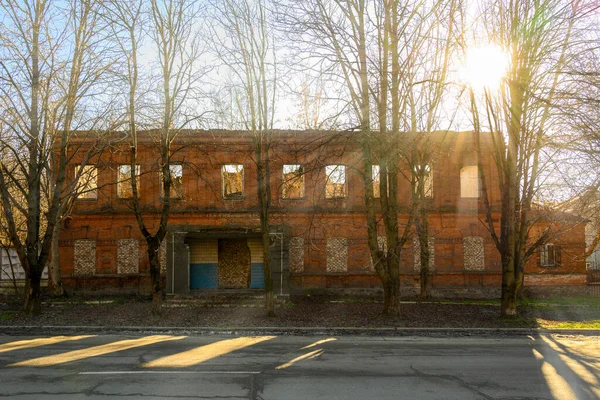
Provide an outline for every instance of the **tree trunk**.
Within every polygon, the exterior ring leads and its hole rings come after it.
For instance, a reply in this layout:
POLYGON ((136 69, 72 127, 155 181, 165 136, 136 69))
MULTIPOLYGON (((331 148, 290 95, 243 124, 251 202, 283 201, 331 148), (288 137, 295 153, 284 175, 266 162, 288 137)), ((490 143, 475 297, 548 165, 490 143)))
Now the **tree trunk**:
POLYGON ((51 252, 51 257, 49 267, 49 275, 50 279, 49 281, 51 288, 56 296, 59 297, 66 296, 63 285, 61 276, 60 265, 59 242, 59 237, 61 228, 59 222, 55 226, 53 235, 52 239, 51 252))
MULTIPOLYGON (((431 298, 431 287, 429 269, 428 264, 423 264, 423 256, 421 259, 420 283, 420 299, 426 300, 431 298)), ((427 255, 427 260, 429 258, 427 255)))
MULTIPOLYGON (((29 276, 26 278, 25 295, 25 303, 24 310, 25 314, 30 315, 41 315, 41 289, 40 285, 41 281, 40 276, 35 277, 33 276, 29 276)), ((40 273, 35 275, 41 275, 40 273)))
POLYGON ((150 271, 152 294, 152 303, 151 314, 155 316, 162 316, 163 293, 162 289, 160 273, 160 261, 159 254, 160 242, 153 237, 151 241, 147 242, 148 248, 148 253, 150 264, 150 271))
POLYGON ((506 286, 503 285, 501 304, 501 316, 505 318, 515 318, 517 315, 517 293, 518 293, 514 284, 506 286))
MULTIPOLYGON (((417 230, 420 250, 420 254, 419 254, 421 266, 420 275, 420 299, 431 299, 431 288, 429 264, 430 260, 429 247, 429 236, 427 212, 422 208, 420 211, 420 215, 416 218, 417 224, 417 230)), ((420 199, 423 201, 424 196, 420 199)))
POLYGON ((382 288, 383 286, 384 301, 383 314, 386 315, 390 307, 390 286, 387 282, 383 282, 382 288))
POLYGON ((389 317, 400 317, 400 292, 399 290, 400 286, 399 282, 394 282, 394 279, 390 279, 386 285, 384 285, 384 309, 383 314, 389 317))
POLYGON ((513 318, 517 316, 517 293, 518 295, 517 281, 515 277, 515 260, 507 250, 507 254, 503 255, 502 265, 503 263, 502 282, 501 305, 501 316, 505 318, 513 318))

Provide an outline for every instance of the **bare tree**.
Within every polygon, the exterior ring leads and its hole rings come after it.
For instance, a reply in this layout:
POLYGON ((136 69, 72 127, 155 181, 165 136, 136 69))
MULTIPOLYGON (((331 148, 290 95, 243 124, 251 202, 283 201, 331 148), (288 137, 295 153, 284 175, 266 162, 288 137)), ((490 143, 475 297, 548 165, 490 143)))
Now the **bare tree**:
POLYGON ((526 262, 538 247, 547 240, 550 230, 546 230, 536 237, 531 237, 531 227, 540 219, 535 203, 544 169, 544 150, 553 132, 552 123, 562 120, 566 115, 560 113, 560 105, 572 99, 565 87, 569 81, 564 71, 578 53, 585 52, 588 44, 580 35, 581 23, 591 8, 581 1, 565 2, 554 0, 544 0, 532 2, 510 2, 499 0, 484 4, 481 20, 489 41, 499 44, 507 53, 510 61, 506 77, 497 93, 486 89, 481 96, 470 90, 471 108, 479 156, 479 169, 486 212, 486 224, 501 257, 502 269, 502 291, 501 316, 512 317, 517 316, 517 296, 523 284, 526 262), (488 179, 485 175, 482 163, 482 148, 481 133, 486 130, 491 132, 491 146, 501 190, 500 226, 494 225, 488 191, 488 179))
MULTIPOLYGON (((161 282, 160 247, 166 236, 172 200, 172 171, 173 141, 182 130, 201 117, 191 100, 198 99, 198 80, 201 75, 200 57, 202 52, 198 30, 201 7, 197 0, 152 0, 148 8, 143 0, 132 0, 128 2, 112 1, 107 10, 117 32, 115 36, 125 60, 125 71, 122 75, 128 94, 126 101, 126 120, 131 148, 130 171, 129 179, 132 187, 132 207, 140 230, 147 244, 152 290, 152 314, 161 316, 164 291, 161 282), (159 170, 162 188, 159 226, 154 233, 150 232, 143 214, 144 209, 141 203, 138 185, 138 153, 140 146, 154 146, 159 154, 159 170), (157 54, 157 103, 153 108, 157 116, 154 123, 150 117, 140 117, 143 96, 148 96, 148 92, 140 91, 140 78, 143 72, 139 55, 143 34, 150 31, 153 48, 157 54), (156 131, 145 131, 140 141, 139 126, 152 127, 157 125, 156 131)), ((152 114, 152 110, 147 110, 145 115, 152 114)))
POLYGON ((274 306, 270 248, 271 244, 270 229, 271 190, 270 156, 275 105, 277 69, 276 64, 276 55, 270 23, 270 13, 264 0, 251 1, 247 0, 226 0, 212 3, 216 13, 214 35, 216 45, 215 49, 220 59, 236 78, 239 91, 243 96, 245 101, 236 104, 242 117, 242 126, 253 134, 254 160, 257 167, 258 198, 262 241, 267 315, 271 316, 275 315, 274 306))
MULTIPOLYGON (((420 204, 418 195, 424 191, 413 190, 408 208, 408 221, 402 228, 399 223, 398 180, 404 174, 414 189, 423 181, 424 164, 408 152, 400 152, 401 148, 417 138, 420 143, 412 147, 417 152, 427 147, 427 139, 418 135, 420 129, 429 130, 435 126, 446 85, 445 81, 451 54, 450 43, 453 39, 456 14, 461 11, 460 2, 431 2, 419 1, 404 3, 392 0, 372 1, 357 0, 349 1, 317 1, 290 2, 279 4, 282 23, 293 36, 294 46, 310 70, 319 71, 345 89, 349 124, 354 124, 358 134, 356 140, 362 150, 362 164, 368 243, 371 258, 384 289, 384 314, 399 316, 400 284, 400 258, 404 246, 412 234, 413 221, 420 204), (373 183, 373 165, 379 165, 381 222, 377 217, 373 183), (377 228, 380 224, 384 226, 387 249, 379 248, 377 228), (407 160, 415 166, 406 174, 401 171, 401 160, 407 160), (449 20, 445 25, 439 21, 449 20)), ((427 233, 426 216, 419 219, 418 227, 423 234, 427 233)), ((427 252, 427 244, 421 248, 427 252)))
MULTIPOLYGON (((87 115, 82 104, 89 102, 86 98, 100 83, 109 61, 100 56, 103 41, 97 35, 101 28, 97 14, 98 2, 91 0, 72 1, 67 5, 42 0, 1 2, 0 7, 5 17, 2 24, 0 65, 1 95, 8 106, 0 115, 8 134, 2 136, 2 153, 8 152, 9 157, 0 160, 0 191, 9 237, 26 272, 25 313, 38 315, 41 311, 40 288, 41 275, 47 264, 64 204, 72 196, 71 189, 73 184, 66 180, 66 168, 72 156, 67 150, 73 135, 72 127, 75 121, 94 127, 93 121, 85 121, 87 115), (16 210, 27 220, 25 232, 19 232, 16 215, 12 211, 16 210), (42 193, 44 181, 51 173, 53 177, 46 199, 42 193)), ((90 152, 97 148, 91 138, 90 152)))
POLYGON ((464 13, 462 0, 420 3, 408 13, 404 12, 406 23, 399 33, 402 45, 400 50, 402 76, 400 92, 406 103, 406 111, 401 114, 403 129, 410 134, 403 144, 401 154, 408 168, 405 178, 411 182, 416 214, 414 221, 419 250, 420 268, 420 297, 425 299, 431 297, 430 268, 430 240, 429 215, 431 207, 429 198, 433 196, 433 170, 435 162, 445 143, 445 131, 452 125, 453 116, 444 114, 443 105, 451 89, 447 79, 452 72, 452 60, 459 50, 457 39, 462 31, 462 20, 464 13))

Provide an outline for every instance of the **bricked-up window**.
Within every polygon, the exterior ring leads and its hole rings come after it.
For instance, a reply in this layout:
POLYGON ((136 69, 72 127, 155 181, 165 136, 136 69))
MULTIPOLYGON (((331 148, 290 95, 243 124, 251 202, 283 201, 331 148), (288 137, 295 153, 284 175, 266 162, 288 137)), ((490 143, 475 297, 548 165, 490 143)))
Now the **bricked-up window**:
MULTIPOLYGON (((424 165, 419 165, 415 166, 415 171, 418 177, 424 177, 424 194, 426 198, 433 198, 433 175, 432 170, 430 165, 426 164, 424 165)), ((462 187, 462 169, 461 171, 461 189, 462 187)))
POLYGON ((485 255, 484 238, 479 236, 470 236, 466 237, 463 237, 464 268, 464 269, 469 271, 476 270, 485 270, 485 255))
POLYGON ((227 164, 222 166, 222 177, 223 197, 226 199, 230 199, 241 198, 243 194, 244 169, 243 165, 237 164, 227 164))
POLYGON ((560 255, 561 257, 560 247, 555 245, 551 243, 548 243, 543 245, 540 249, 540 261, 541 267, 555 267, 560 266, 560 255))
POLYGON ((373 188, 374 198, 379 198, 380 196, 380 186, 381 181, 380 176, 380 166, 378 165, 373 165, 372 168, 372 174, 373 188))
POLYGON ((117 239, 117 274, 130 274, 139 273, 139 240, 135 239, 117 239))
POLYGON ((480 195, 479 174, 477 166, 464 166, 460 171, 460 178, 461 198, 478 198, 480 195))
POLYGON ((284 164, 283 167, 283 181, 282 194, 283 198, 288 199, 300 198, 304 197, 304 169, 302 165, 296 164, 284 164))
POLYGON ((96 166, 92 165, 87 165, 83 167, 77 166, 75 168, 75 175, 79 176, 76 190, 78 199, 97 199, 97 170, 96 166))
POLYGON ((327 263, 326 268, 327 272, 347 272, 348 266, 348 239, 344 237, 332 237, 327 239, 326 249, 327 253, 327 263))
MULTIPOLYGON (((421 268, 421 247, 419 237, 415 236, 413 239, 413 257, 414 271, 420 272, 421 268)), ((435 238, 431 237, 428 237, 429 264, 429 271, 435 271, 435 238)))
MULTIPOLYGON (((132 198, 133 196, 131 181, 131 165, 120 165, 118 172, 118 180, 117 193, 118 197, 123 199, 132 198)), ((135 170, 135 174, 136 182, 138 182, 138 192, 139 190, 139 184, 140 166, 136 164, 135 170)))
POLYGON ((329 165, 325 167, 326 177, 326 198, 341 198, 346 197, 347 190, 346 185, 346 167, 343 165, 329 165))
POLYGON ((96 241, 91 239, 76 239, 74 242, 74 259, 73 264, 74 270, 73 275, 93 275, 96 271, 96 241))
POLYGON ((300 237, 291 237, 289 244, 289 266, 291 272, 300 273, 304 271, 304 238, 300 237))
MULTIPOLYGON (((171 187, 170 194, 171 198, 177 198, 181 199, 183 196, 183 187, 182 183, 183 173, 183 169, 182 165, 176 164, 169 165, 171 177, 171 187)), ((161 197, 164 197, 164 190, 162 172, 159 175, 159 179, 160 193, 161 197)))

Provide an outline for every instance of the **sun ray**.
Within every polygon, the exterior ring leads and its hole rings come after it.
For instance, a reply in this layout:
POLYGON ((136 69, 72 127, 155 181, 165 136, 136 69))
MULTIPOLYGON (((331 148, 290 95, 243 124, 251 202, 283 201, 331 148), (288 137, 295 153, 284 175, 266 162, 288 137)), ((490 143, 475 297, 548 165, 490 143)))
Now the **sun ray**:
POLYGON ((258 343, 273 339, 277 336, 259 336, 257 337, 242 337, 234 339, 220 341, 169 356, 159 358, 155 360, 143 364, 143 368, 178 368, 189 367, 206 361, 229 353, 258 343))
POLYGON ((38 347, 62 342, 69 341, 74 341, 96 336, 94 335, 82 335, 78 336, 58 336, 46 338, 41 338, 11 342, 0 345, 0 353, 22 349, 29 348, 38 347))
POLYGON ((27 360, 11 364, 8 366, 16 366, 43 367, 61 364, 112 353, 129 349, 166 341, 175 340, 180 340, 187 336, 154 335, 137 339, 119 341, 107 344, 69 352, 27 360))
POLYGON ((319 356, 323 354, 324 350, 322 349, 318 349, 297 357, 293 359, 288 362, 278 366, 278 367, 274 368, 278 370, 288 368, 299 361, 301 361, 307 359, 311 359, 319 356))

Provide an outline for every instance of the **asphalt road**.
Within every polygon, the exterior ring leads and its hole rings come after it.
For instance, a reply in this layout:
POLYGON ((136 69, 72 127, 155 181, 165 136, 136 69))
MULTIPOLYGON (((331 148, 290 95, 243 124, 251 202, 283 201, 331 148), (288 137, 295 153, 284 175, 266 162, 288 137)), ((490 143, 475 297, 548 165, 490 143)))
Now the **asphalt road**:
POLYGON ((514 338, 318 337, 265 336, 254 337, 149 335, 145 336, 101 335, 44 337, 0 336, 0 397, 15 399, 184 399, 191 398, 214 399, 450 399, 600 399, 600 346, 598 337, 535 336, 514 338))

